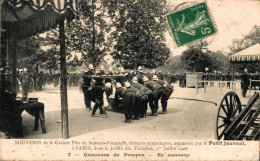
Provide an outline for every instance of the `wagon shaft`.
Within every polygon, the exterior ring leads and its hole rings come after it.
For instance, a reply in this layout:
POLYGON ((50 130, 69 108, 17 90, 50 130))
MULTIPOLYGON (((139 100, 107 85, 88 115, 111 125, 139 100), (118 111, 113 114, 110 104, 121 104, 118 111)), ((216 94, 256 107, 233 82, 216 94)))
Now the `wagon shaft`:
POLYGON ((235 117, 231 124, 227 125, 229 126, 224 130, 224 139, 227 140, 240 140, 244 139, 249 140, 258 140, 259 138, 260 124, 259 112, 260 114, 260 106, 259 93, 255 92, 251 99, 250 99, 248 104, 245 107, 239 114, 239 115, 235 117))

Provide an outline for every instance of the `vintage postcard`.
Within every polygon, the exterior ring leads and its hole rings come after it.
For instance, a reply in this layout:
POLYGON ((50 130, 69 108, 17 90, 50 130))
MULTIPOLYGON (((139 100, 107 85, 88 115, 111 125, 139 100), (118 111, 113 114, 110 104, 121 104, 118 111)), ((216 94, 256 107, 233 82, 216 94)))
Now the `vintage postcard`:
POLYGON ((260 115, 260 0, 110 0, 1 0, 1 18, 0 91, 0 160, 159 160, 259 160, 260 115))

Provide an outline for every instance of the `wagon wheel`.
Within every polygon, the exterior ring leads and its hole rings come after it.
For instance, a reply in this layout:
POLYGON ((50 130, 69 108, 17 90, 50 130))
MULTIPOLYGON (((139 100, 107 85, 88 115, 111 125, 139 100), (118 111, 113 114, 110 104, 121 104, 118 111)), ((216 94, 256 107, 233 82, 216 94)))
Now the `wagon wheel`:
POLYGON ((225 129, 230 125, 236 116, 240 113, 242 109, 240 100, 238 96, 235 92, 228 92, 224 97, 221 102, 218 111, 216 125, 216 136, 219 141, 222 137, 223 137, 225 129))

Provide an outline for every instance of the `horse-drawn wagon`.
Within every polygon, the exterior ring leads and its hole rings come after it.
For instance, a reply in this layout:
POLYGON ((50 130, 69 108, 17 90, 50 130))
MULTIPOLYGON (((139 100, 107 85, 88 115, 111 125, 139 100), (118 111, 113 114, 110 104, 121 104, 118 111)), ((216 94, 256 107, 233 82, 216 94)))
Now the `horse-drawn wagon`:
POLYGON ((260 128, 260 119, 259 115, 260 111, 260 103, 259 94, 260 93, 256 92, 254 94, 249 100, 247 105, 242 105, 240 100, 238 96, 235 92, 228 92, 224 97, 220 103, 217 115, 216 126, 216 136, 218 140, 222 139, 227 140, 259 140, 260 128))

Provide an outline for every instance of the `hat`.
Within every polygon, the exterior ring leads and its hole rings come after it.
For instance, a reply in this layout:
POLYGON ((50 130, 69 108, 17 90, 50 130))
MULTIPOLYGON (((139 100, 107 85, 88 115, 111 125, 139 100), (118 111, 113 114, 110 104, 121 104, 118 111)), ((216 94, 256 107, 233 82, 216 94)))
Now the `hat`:
POLYGON ((157 75, 153 75, 153 80, 158 80, 158 79, 157 75))
POLYGON ((116 88, 121 88, 122 87, 121 83, 117 82, 119 83, 116 83, 116 88))
POLYGON ((94 66, 91 64, 89 64, 88 68, 90 69, 94 69, 94 66))
POLYGON ((140 65, 137 69, 137 71, 143 71, 141 66, 140 65))
POLYGON ((248 71, 245 67, 244 72, 248 72, 248 71))
POLYGON ((104 71, 105 70, 103 65, 101 65, 100 68, 100 70, 104 71))
POLYGON ((121 72, 125 72, 124 67, 122 67, 119 69, 121 72))
POLYGON ((131 85, 128 81, 124 83, 126 84, 124 85, 126 88, 131 87, 131 85))
POLYGON ((132 78, 132 82, 135 83, 139 82, 138 81, 138 78, 136 76, 132 78))
POLYGON ((145 77, 144 75, 143 80, 145 82, 149 80, 146 76, 145 77))
POLYGON ((27 72, 27 68, 23 68, 25 69, 22 71, 27 72))

